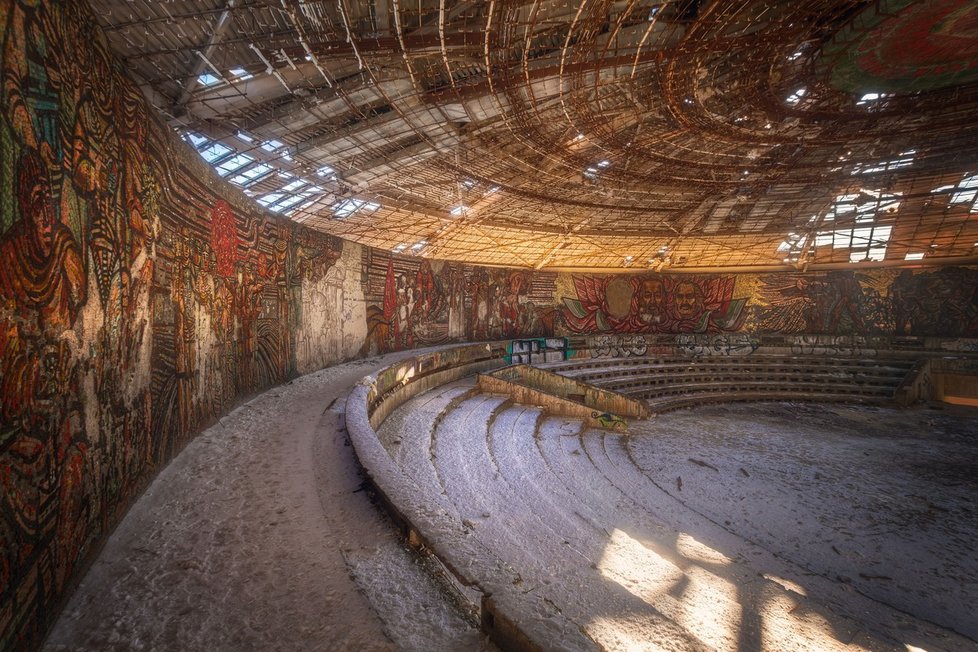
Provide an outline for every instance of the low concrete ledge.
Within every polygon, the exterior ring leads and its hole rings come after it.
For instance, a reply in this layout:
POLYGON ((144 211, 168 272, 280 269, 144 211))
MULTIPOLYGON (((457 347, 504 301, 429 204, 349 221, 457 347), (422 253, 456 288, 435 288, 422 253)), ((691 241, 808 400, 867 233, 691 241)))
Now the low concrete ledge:
POLYGON ((628 423, 624 417, 647 418, 652 414, 647 406, 642 402, 615 392, 545 370, 521 364, 504 368, 491 373, 479 375, 478 386, 482 391, 509 395, 517 403, 541 406, 546 414, 570 416, 583 421, 587 426, 626 432, 628 423))
POLYGON ((542 598, 513 589, 519 580, 519 572, 501 560, 472 536, 459 515, 434 506, 424 491, 401 470, 378 439, 376 430, 392 411, 412 397, 438 386, 483 370, 505 365, 505 359, 493 357, 498 347, 479 345, 489 354, 482 359, 472 359, 471 352, 451 354, 449 349, 409 359, 365 378, 353 389, 346 403, 346 424, 355 452, 369 479, 392 515, 414 546, 423 545, 433 553, 461 585, 475 588, 482 596, 478 605, 482 630, 503 650, 598 650, 597 644, 584 634, 578 624, 568 619, 542 598), (438 365, 428 357, 437 356, 438 365))

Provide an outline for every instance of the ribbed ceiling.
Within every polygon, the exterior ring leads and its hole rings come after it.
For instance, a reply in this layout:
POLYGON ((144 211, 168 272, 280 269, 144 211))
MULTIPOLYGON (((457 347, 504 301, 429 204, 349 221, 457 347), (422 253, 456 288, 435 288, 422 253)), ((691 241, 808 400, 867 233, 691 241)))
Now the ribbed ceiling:
POLYGON ((301 223, 366 244, 422 256, 541 268, 726 268, 917 260, 974 260, 978 248, 978 3, 959 0, 850 2, 743 1, 603 2, 308 1, 92 1, 117 54, 160 111, 229 179, 263 204, 301 223))

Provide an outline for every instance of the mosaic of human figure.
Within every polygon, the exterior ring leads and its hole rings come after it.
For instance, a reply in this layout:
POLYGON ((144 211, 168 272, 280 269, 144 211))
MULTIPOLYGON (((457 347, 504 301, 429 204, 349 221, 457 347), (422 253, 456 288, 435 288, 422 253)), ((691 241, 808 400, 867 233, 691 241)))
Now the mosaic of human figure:
MULTIPOLYGON (((0 394, 0 481, 3 485, 0 536, 5 554, 0 563, 0 576, 8 577, 34 560, 34 542, 45 542, 36 552, 46 558, 54 573, 53 583, 59 590, 70 573, 87 531, 84 525, 85 502, 80 489, 86 481, 84 455, 87 446, 80 426, 77 379, 78 358, 64 334, 74 326, 79 310, 86 299, 85 275, 79 248, 71 230, 58 219, 48 165, 38 152, 27 149, 18 160, 16 221, 0 238, 0 394), (36 478, 48 478, 47 482, 37 483, 36 478)), ((15 587, 4 581, 3 597, 15 587)))
POLYGON ((607 277, 573 276, 576 297, 563 297, 562 319, 571 333, 715 333, 736 331, 743 327, 748 313, 744 310, 747 301, 746 297, 734 297, 735 278, 728 276, 702 277, 631 277, 613 276, 607 277))
POLYGON ((522 306, 528 287, 528 277, 522 272, 511 272, 506 279, 504 293, 499 302, 499 313, 502 336, 508 338, 515 337, 521 334, 521 320, 522 306))
POLYGON ((441 302, 441 294, 436 285, 436 280, 429 260, 422 260, 419 265, 414 285, 415 304, 412 310, 416 327, 433 318, 437 318, 441 302))
POLYGON ((846 271, 832 271, 821 276, 809 278, 800 277, 795 281, 806 303, 805 315, 806 325, 806 332, 831 334, 842 332, 852 332, 861 333, 866 330, 861 312, 864 296, 859 281, 854 273, 846 271), (847 318, 848 324, 843 324, 843 317, 847 318))
POLYGON ((636 310, 639 321, 653 329, 659 326, 667 319, 666 290, 664 282, 661 278, 646 278, 638 280, 638 288, 635 294, 636 310))
POLYGON ((183 440, 189 432, 195 420, 194 409, 197 381, 196 325, 195 308, 196 268, 193 249, 188 229, 184 229, 180 235, 173 238, 173 249, 170 276, 170 299, 173 310, 173 375, 167 382, 172 383, 173 391, 165 393, 172 398, 172 405, 161 404, 161 410, 174 416, 169 418, 175 426, 172 433, 166 433, 165 439, 172 447, 174 439, 183 440))
POLYGON ((694 330, 703 313, 704 306, 703 293, 699 285, 691 281, 680 281, 674 286, 672 297, 673 316, 679 326, 679 330, 694 330))
POLYGON ((125 247, 125 235, 128 229, 128 221, 124 215, 125 202, 122 198, 121 145, 113 109, 114 77, 106 45, 95 37, 91 47, 90 69, 82 71, 85 86, 77 106, 76 117, 72 130, 71 167, 76 190, 85 201, 86 221, 89 230, 88 241, 99 298, 103 306, 108 300, 113 282, 117 280, 121 271, 121 261, 128 256, 125 247))
POLYGON ((490 308, 488 271, 480 268, 473 271, 467 287, 471 302, 471 308, 469 316, 469 338, 474 341, 479 341, 488 339, 490 308))
POLYGON ((456 264, 445 264, 442 273, 448 276, 446 283, 448 290, 448 337, 455 342, 465 336, 465 282, 464 273, 461 266, 456 264))

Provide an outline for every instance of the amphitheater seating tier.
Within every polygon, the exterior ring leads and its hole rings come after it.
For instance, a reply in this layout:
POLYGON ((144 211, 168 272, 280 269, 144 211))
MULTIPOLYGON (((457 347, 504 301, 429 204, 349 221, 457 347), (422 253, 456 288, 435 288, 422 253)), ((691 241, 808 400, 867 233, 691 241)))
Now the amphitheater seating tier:
POLYGON ((753 355, 740 357, 691 357, 669 356, 573 360, 539 365, 551 371, 632 397, 645 399, 654 413, 658 413, 704 403, 777 400, 885 403, 890 401, 914 364, 913 356, 848 357, 753 355))

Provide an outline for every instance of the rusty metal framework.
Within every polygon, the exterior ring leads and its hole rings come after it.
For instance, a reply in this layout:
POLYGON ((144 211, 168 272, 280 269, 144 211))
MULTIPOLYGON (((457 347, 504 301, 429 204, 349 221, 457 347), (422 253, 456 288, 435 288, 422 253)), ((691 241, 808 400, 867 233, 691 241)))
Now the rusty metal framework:
POLYGON ((753 0, 592 1, 520 0, 305 0, 92 0, 115 51, 158 109, 225 177, 265 206, 322 231, 406 254, 533 268, 732 269, 975 261, 978 257, 978 41, 974 36, 978 3, 958 0, 795 1, 753 0))

